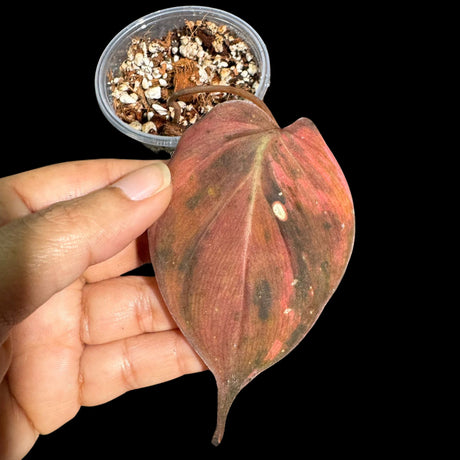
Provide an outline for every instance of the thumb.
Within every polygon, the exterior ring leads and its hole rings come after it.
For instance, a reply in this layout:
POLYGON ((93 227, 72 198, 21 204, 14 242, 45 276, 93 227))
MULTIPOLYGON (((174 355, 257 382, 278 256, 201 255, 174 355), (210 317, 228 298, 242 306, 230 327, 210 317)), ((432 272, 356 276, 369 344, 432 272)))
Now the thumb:
POLYGON ((157 162, 134 171, 107 187, 72 200, 59 202, 45 209, 8 223, 0 228, 0 326, 12 326, 29 315, 53 295, 78 279, 89 266, 107 259, 119 252, 148 228, 161 214, 169 204, 171 193, 169 168, 162 162, 157 162))

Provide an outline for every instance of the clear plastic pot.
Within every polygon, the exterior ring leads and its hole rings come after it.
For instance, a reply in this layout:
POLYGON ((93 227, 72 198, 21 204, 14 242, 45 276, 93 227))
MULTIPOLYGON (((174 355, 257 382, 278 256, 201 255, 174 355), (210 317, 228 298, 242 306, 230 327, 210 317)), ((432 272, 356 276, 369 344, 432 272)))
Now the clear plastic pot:
POLYGON ((97 100, 102 111, 111 124, 124 134, 140 142, 153 151, 165 150, 173 152, 179 140, 180 136, 164 136, 148 134, 131 127, 117 116, 114 109, 108 75, 112 73, 115 78, 119 73, 120 64, 125 60, 132 38, 137 37, 163 38, 168 31, 180 28, 184 25, 184 20, 192 20, 205 19, 220 25, 225 25, 236 36, 241 38, 249 47, 259 68, 260 74, 260 82, 255 94, 262 100, 270 84, 270 64, 267 48, 258 33, 247 23, 233 14, 218 9, 201 6, 180 6, 156 11, 133 22, 118 33, 110 42, 100 57, 96 70, 95 79, 95 87, 97 100))

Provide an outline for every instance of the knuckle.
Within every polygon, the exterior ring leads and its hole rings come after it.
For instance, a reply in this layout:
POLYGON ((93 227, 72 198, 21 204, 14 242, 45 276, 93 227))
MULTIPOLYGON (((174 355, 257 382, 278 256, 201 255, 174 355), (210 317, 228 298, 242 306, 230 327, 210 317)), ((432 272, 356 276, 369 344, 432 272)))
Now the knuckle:
POLYGON ((77 216, 74 207, 66 203, 59 203, 48 208, 39 211, 34 215, 34 219, 26 222, 32 237, 34 236, 40 240, 46 239, 45 243, 47 247, 51 246, 56 247, 60 250, 71 249, 83 238, 78 230, 81 226, 81 216, 77 216))
POLYGON ((134 314, 138 329, 142 333, 155 331, 155 323, 154 306, 150 295, 143 286, 136 286, 136 294, 134 304, 134 314))
POLYGON ((125 389, 128 391, 139 388, 139 384, 135 367, 134 362, 131 355, 131 348, 129 344, 129 340, 123 340, 122 345, 122 350, 120 364, 120 374, 122 383, 125 389))

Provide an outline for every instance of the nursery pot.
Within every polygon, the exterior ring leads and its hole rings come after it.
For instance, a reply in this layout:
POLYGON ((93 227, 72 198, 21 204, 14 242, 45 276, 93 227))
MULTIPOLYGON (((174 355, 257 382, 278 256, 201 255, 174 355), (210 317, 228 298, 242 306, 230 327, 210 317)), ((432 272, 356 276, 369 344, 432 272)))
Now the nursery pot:
POLYGON ((170 31, 183 27, 186 20, 195 21, 201 19, 213 22, 218 26, 225 25, 237 37, 242 39, 248 46, 258 67, 260 78, 255 95, 262 100, 270 84, 270 64, 267 48, 258 33, 248 24, 237 16, 219 9, 201 6, 181 6, 157 11, 147 15, 133 22, 123 29, 112 39, 103 52, 97 65, 95 77, 95 86, 97 101, 103 113, 110 123, 124 134, 140 142, 153 151, 166 151, 172 154, 181 136, 166 136, 147 133, 134 129, 116 115, 113 103, 110 77, 117 77, 120 73, 120 64, 127 58, 127 51, 133 38, 152 38, 159 39, 163 37, 170 31))

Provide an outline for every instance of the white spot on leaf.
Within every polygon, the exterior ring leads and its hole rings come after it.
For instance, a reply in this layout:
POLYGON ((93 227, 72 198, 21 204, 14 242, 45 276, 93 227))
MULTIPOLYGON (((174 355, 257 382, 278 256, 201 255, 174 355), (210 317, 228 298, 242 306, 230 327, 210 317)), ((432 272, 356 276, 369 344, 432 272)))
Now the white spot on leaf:
POLYGON ((288 217, 286 208, 285 207, 280 201, 276 201, 272 203, 272 210, 276 217, 283 222, 287 220, 288 217))

